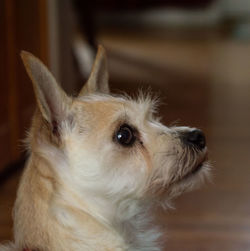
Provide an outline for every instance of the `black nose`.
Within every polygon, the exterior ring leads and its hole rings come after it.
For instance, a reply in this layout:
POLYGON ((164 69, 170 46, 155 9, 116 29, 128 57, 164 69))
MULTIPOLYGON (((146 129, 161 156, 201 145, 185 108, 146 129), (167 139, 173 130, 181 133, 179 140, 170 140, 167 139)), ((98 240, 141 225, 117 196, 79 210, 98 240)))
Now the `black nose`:
POLYGON ((185 144, 191 145, 201 150, 206 147, 206 141, 204 133, 200 130, 196 129, 189 132, 184 133, 183 138, 185 144))

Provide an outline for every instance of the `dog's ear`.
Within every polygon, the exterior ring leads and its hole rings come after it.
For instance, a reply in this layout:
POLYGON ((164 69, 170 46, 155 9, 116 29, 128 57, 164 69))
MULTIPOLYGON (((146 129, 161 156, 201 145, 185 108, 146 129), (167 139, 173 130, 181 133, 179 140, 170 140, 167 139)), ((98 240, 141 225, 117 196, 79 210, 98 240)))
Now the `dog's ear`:
POLYGON ((40 60, 30 53, 22 50, 21 55, 22 59, 27 72, 32 81, 37 102, 40 110, 44 119, 48 121, 52 125, 53 131, 57 129, 58 124, 65 119, 67 107, 70 103, 70 99, 58 84, 53 76, 44 64, 40 60))
POLYGON ((78 95, 79 97, 84 95, 97 92, 104 93, 109 93, 108 76, 107 62, 105 50, 100 44, 98 47, 98 51, 91 71, 90 76, 87 82, 83 87, 78 95))

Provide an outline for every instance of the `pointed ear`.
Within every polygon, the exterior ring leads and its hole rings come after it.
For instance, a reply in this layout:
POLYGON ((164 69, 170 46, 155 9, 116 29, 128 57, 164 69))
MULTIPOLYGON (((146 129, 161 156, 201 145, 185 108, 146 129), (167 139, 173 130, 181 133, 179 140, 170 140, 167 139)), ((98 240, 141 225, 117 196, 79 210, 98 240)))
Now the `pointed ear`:
POLYGON ((32 81, 37 102, 40 110, 44 119, 50 123, 54 130, 60 122, 66 117, 66 113, 67 105, 69 105, 70 99, 57 83, 53 76, 47 68, 40 60, 30 53, 22 50, 21 55, 22 59, 27 72, 32 81))
POLYGON ((78 95, 79 97, 84 95, 96 92, 107 93, 109 93, 108 76, 107 62, 105 50, 102 45, 98 45, 98 50, 93 67, 92 68, 90 76, 87 82, 83 87, 78 95))

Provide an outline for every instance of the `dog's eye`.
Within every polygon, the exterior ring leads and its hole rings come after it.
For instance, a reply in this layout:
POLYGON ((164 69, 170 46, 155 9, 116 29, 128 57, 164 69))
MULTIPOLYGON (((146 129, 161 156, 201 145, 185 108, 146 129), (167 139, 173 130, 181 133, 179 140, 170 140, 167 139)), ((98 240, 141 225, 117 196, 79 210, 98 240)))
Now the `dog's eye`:
POLYGON ((128 125, 127 124, 123 124, 116 133, 116 135, 115 136, 118 143, 124 146, 131 146, 135 142, 136 138, 134 134, 134 130, 128 125))

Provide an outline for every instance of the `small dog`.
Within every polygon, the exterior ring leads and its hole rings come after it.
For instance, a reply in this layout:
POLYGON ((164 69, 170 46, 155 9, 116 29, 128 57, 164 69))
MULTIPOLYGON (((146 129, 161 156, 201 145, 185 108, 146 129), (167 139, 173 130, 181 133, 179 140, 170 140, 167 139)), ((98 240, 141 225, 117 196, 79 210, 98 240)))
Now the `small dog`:
POLYGON ((207 149, 204 135, 201 130, 185 127, 167 127, 161 124, 155 115, 157 102, 146 95, 140 95, 135 101, 128 97, 111 95, 109 92, 106 56, 103 47, 99 46, 97 55, 89 79, 76 98, 70 97, 63 91, 47 68, 43 65, 41 61, 28 52, 22 52, 21 56, 28 74, 32 81, 38 105, 28 138, 28 149, 30 154, 19 187, 14 209, 14 243, 1 248, 0 250, 61 251, 139 250, 148 251, 162 250, 159 240, 161 234, 159 229, 152 225, 152 211, 158 205, 167 205, 170 200, 183 192, 194 188, 207 177, 210 169, 207 159, 207 149))

